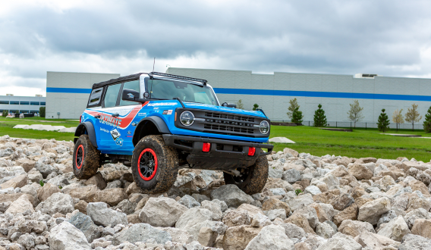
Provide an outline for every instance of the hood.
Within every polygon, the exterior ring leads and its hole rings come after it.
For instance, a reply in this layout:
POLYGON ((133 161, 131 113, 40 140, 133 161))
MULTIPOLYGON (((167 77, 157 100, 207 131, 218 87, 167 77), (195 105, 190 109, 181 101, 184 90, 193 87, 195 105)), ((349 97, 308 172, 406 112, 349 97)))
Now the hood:
POLYGON ((240 115, 244 115, 255 116, 265 118, 269 119, 260 111, 251 111, 234 108, 220 106, 216 106, 212 105, 198 103, 184 102, 184 106, 187 108, 199 109, 213 111, 225 112, 232 113, 240 115))

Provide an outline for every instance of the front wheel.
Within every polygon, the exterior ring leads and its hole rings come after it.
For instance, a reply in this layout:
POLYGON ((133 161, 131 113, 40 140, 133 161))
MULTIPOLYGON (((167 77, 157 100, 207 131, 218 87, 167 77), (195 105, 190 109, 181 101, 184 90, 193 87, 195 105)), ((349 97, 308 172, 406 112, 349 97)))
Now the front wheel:
POLYGON ((79 179, 88 179, 96 174, 100 165, 100 153, 92 144, 88 135, 84 134, 79 137, 74 147, 73 158, 73 171, 75 176, 79 179))
POLYGON ((163 136, 150 135, 143 138, 136 144, 132 157, 132 172, 135 183, 146 193, 150 194, 161 193, 168 191, 175 181, 177 176, 179 164, 178 161, 178 155, 175 149, 166 146, 162 137, 163 136))
POLYGON ((267 181, 268 177, 268 162, 266 156, 260 156, 256 161, 254 165, 244 169, 237 169, 241 172, 239 176, 235 176, 224 172, 224 178, 226 184, 233 184, 237 185, 240 189, 246 193, 251 195, 256 193, 260 193, 264 187, 267 181))

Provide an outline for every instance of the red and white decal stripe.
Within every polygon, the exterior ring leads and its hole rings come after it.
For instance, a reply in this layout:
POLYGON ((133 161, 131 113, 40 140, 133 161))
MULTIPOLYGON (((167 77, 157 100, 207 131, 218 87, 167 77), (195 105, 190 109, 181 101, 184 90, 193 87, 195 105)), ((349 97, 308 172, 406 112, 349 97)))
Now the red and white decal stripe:
MULTIPOLYGON (((136 116, 137 114, 142 108, 143 107, 149 103, 150 102, 146 102, 141 105, 139 105, 133 108, 126 116, 122 117, 113 117, 113 118, 117 119, 121 121, 119 126, 118 127, 122 129, 123 129, 127 128, 136 116)), ((101 115, 101 118, 98 119, 100 119, 104 116, 112 117, 112 116, 112 114, 108 114, 101 111, 86 110, 83 112, 93 117, 101 115)))

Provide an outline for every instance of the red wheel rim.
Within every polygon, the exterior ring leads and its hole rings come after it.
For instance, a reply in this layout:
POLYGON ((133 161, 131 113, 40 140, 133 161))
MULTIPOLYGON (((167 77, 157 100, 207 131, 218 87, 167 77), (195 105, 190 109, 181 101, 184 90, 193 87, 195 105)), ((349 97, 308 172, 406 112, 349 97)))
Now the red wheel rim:
POLYGON ((84 148, 82 144, 80 145, 79 145, 76 151, 75 160, 76 165, 77 169, 81 169, 82 165, 83 165, 84 157, 84 148))
POLYGON ((158 164, 157 157, 155 153, 152 149, 148 148, 147 148, 143 150, 139 156, 137 164, 138 171, 141 178, 146 181, 153 179, 157 171, 158 164))

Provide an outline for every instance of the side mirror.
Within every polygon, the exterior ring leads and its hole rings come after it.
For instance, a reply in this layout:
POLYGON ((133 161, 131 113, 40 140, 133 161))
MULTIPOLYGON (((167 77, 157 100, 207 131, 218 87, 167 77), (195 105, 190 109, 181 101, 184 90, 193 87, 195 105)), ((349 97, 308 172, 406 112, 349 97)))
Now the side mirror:
POLYGON ((224 107, 236 108, 237 107, 236 104, 234 104, 225 102, 221 105, 224 107))
POLYGON ((129 101, 141 102, 145 102, 148 100, 140 98, 139 97, 139 92, 135 91, 136 90, 124 89, 122 93, 122 100, 129 101))

